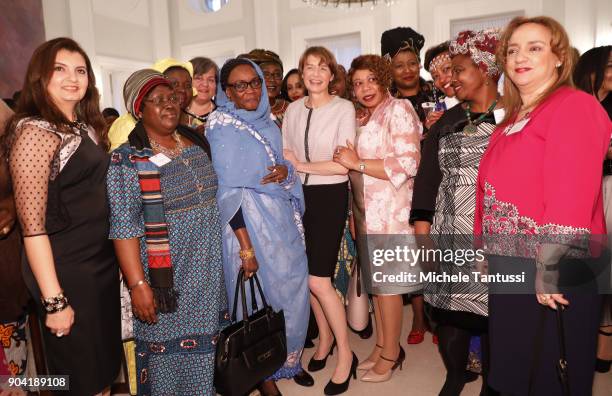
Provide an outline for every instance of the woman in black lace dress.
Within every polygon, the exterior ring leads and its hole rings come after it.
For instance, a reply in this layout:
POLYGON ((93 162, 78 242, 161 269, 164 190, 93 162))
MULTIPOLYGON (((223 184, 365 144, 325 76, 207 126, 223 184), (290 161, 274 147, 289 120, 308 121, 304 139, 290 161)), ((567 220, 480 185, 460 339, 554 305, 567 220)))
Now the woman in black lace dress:
POLYGON ((28 68, 22 93, 8 131, 9 163, 17 212, 23 235, 25 253, 22 264, 24 279, 44 320, 43 335, 49 374, 69 376, 69 395, 110 394, 110 385, 118 375, 121 358, 120 310, 118 267, 109 235, 109 212, 106 194, 105 177, 108 166, 107 143, 101 133, 104 129, 104 122, 98 108, 99 98, 90 62, 84 51, 71 39, 59 38, 44 43, 34 52, 28 68))

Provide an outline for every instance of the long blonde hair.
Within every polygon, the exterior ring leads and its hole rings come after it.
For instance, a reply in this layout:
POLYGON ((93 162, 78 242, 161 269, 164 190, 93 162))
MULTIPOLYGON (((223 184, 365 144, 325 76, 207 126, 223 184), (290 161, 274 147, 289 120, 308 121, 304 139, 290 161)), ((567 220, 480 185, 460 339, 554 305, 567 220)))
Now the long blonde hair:
POLYGON ((534 104, 536 106, 548 98, 554 91, 563 86, 573 87, 572 73, 574 66, 574 59, 572 55, 569 38, 565 30, 560 23, 552 18, 544 16, 530 17, 517 17, 510 21, 503 33, 496 55, 498 64, 502 67, 506 73, 504 80, 504 103, 506 112, 505 117, 502 123, 506 123, 515 117, 523 104, 517 87, 508 76, 506 66, 508 43, 513 33, 521 26, 528 23, 538 24, 547 28, 551 33, 551 40, 550 45, 553 53, 559 58, 561 65, 558 69, 558 78, 555 83, 539 96, 536 100, 534 104))

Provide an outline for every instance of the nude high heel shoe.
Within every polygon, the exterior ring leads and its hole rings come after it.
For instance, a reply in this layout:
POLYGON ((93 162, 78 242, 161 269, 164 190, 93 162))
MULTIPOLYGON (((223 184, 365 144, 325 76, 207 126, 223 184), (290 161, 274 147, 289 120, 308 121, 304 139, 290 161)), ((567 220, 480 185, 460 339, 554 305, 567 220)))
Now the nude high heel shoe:
POLYGON ((393 372, 399 367, 401 371, 405 357, 405 353, 404 349, 400 345, 400 350, 398 358, 395 360, 388 359, 381 355, 380 358, 387 361, 394 363, 392 367, 386 372, 382 374, 378 374, 372 369, 368 370, 365 375, 360 380, 366 382, 371 382, 376 383, 388 381, 392 376, 393 372))
MULTIPOLYGON (((374 366, 376 362, 368 359, 366 359, 358 365, 357 370, 361 370, 365 371, 369 370, 374 366)), ((376 343, 376 347, 382 349, 383 347, 377 344, 376 343)))

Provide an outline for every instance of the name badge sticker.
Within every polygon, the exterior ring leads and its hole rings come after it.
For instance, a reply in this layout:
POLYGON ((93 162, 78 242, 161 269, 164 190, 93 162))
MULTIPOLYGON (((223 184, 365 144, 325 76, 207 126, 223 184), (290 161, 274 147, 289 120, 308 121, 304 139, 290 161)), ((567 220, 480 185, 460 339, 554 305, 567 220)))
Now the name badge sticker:
POLYGON ((529 118, 526 118, 512 125, 510 129, 506 129, 505 134, 508 135, 514 134, 520 132, 530 120, 529 118))
POLYGON ((493 113, 496 124, 500 124, 503 119, 505 115, 505 110, 502 108, 501 108, 493 111, 493 113))
POLYGON ((172 161, 171 160, 171 159, 166 156, 166 155, 162 153, 159 153, 149 158, 149 160, 157 166, 160 167, 172 161))

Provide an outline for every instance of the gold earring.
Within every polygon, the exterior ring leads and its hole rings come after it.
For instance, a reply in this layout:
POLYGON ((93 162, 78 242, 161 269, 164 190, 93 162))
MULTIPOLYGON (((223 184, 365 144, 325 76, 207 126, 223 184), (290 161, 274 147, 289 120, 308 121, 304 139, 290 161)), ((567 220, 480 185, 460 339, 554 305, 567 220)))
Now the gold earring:
POLYGON ((556 64, 556 68, 559 68, 562 64, 563 63, 559 62, 556 64))

